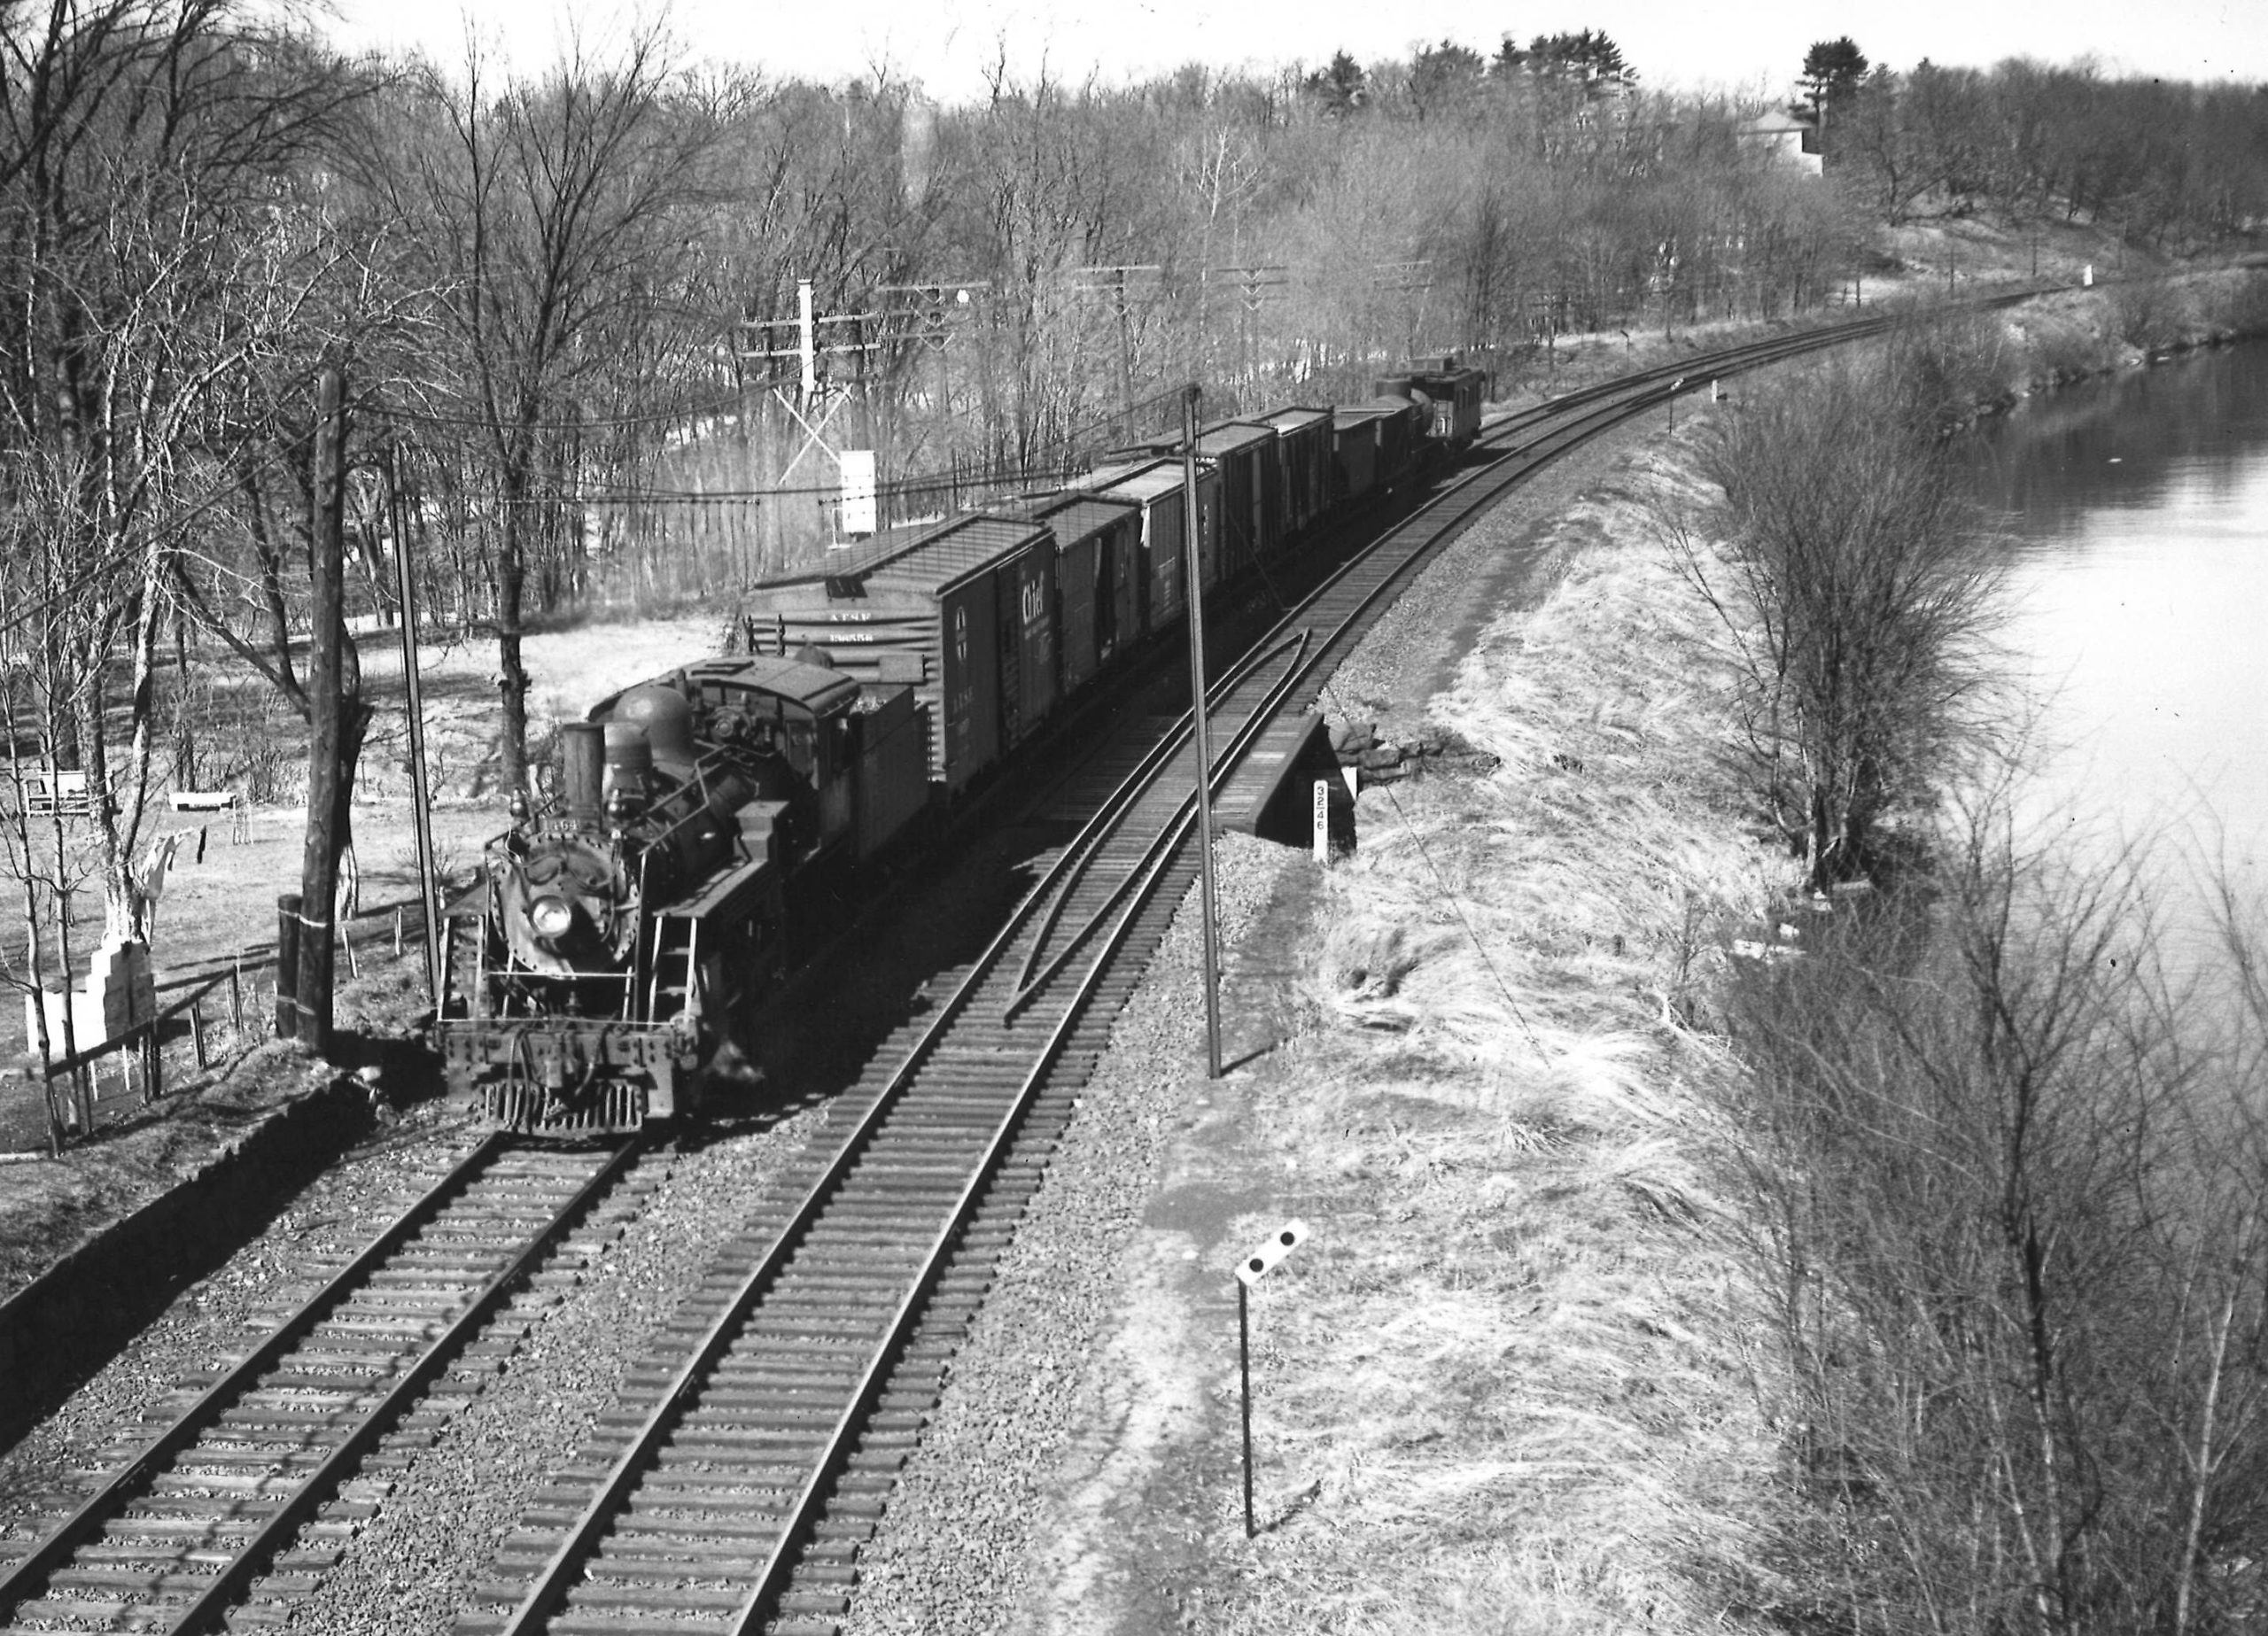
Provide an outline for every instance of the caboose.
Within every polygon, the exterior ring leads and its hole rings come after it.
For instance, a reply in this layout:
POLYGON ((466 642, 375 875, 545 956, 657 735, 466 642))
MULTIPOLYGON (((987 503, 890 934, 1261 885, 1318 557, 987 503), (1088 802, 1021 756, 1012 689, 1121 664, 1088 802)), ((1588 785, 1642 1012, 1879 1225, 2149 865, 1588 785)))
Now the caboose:
POLYGON ((1451 454, 1462 452, 1479 434, 1487 379, 1487 372, 1476 367, 1460 364, 1455 353, 1412 360, 1408 369, 1376 380, 1373 390, 1381 397, 1417 403, 1423 417, 1420 436, 1441 451, 1451 454))

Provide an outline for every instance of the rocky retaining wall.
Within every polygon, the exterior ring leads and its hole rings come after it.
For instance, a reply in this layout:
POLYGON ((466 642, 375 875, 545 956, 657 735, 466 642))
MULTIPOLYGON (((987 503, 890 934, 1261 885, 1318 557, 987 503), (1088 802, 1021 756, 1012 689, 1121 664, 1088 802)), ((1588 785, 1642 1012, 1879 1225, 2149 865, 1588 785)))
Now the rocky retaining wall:
POLYGON ((363 1084, 341 1075, 288 1104, 168 1190, 73 1250, 0 1306, 0 1446, 12 1444, 158 1314, 184 1285, 213 1269, 369 1127, 370 1103, 363 1084))

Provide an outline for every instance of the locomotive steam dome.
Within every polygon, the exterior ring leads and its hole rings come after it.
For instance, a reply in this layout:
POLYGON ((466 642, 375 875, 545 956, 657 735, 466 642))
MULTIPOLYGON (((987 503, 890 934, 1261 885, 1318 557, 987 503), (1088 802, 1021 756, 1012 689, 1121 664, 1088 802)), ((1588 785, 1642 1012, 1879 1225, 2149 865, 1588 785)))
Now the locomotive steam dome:
MULTIPOLYGON (((641 730, 655 762, 688 767, 695 761, 692 706, 685 695, 673 687, 650 683, 632 688, 622 695, 611 713, 610 727, 618 725, 641 730)), ((610 756, 611 760, 614 734, 610 731, 610 756)))

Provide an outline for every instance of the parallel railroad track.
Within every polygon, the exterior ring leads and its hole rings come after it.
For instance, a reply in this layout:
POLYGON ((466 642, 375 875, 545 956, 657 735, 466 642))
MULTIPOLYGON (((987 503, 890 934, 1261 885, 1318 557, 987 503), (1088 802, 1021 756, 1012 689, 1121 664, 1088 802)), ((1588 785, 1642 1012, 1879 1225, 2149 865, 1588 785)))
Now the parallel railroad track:
MULTIPOLYGON (((617 1632, 833 1632, 848 1605, 858 1545, 870 1535, 941 1386, 941 1376, 1130 994, 1193 875, 1194 765, 1187 716, 1125 778, 1078 837, 1044 860, 1046 872, 935 1012, 891 1038, 841 1105, 848 1133, 796 1201, 766 1210, 722 1258, 670 1337, 637 1369, 572 1465, 556 1471, 458 1619, 457 1636, 614 1636, 617 1632)), ((1278 713, 1304 708, 1394 594, 1477 515, 1541 464, 1697 383, 1862 336, 1884 326, 1872 321, 1712 353, 1582 392, 1492 426, 1475 458, 1434 501, 1334 574, 1209 692, 1217 788, 1278 713)))
POLYGON ((262 1609, 278 1617, 376 1508, 370 1496, 447 1418, 436 1391, 454 1364, 474 1368, 510 1348, 517 1332, 506 1303, 579 1228, 644 1149, 637 1140, 601 1151, 517 1151, 493 1136, 470 1151, 409 1208, 105 1478, 99 1489, 13 1560, 0 1548, 0 1636, 28 1636, 29 1631, 209 1632, 262 1609))
MULTIPOLYGON (((855 1579, 855 1560, 940 1389, 941 1376, 1128 996, 1195 872, 1187 717, 1125 776, 936 1011, 892 1037, 839 1110, 850 1132, 832 1157, 814 1161, 803 1198, 759 1209, 570 1468, 556 1472, 460 1620, 461 1632, 832 1631, 855 1579)), ((0 1542, 1 1636, 35 1630, 195 1632, 274 1618, 336 1558, 371 1501, 362 1495, 434 1434, 436 1387, 454 1364, 510 1350, 509 1300, 634 1162, 637 1143, 599 1154, 505 1150, 494 1139, 479 1148, 23 1555, 0 1542)), ((1402 587, 1470 521, 1540 465, 1689 387, 1888 328, 1879 318, 1695 356, 1565 396, 1490 426, 1461 473, 1300 604, 1211 693, 1216 787, 1225 782, 1272 718, 1313 705, 1331 671, 1402 587)))

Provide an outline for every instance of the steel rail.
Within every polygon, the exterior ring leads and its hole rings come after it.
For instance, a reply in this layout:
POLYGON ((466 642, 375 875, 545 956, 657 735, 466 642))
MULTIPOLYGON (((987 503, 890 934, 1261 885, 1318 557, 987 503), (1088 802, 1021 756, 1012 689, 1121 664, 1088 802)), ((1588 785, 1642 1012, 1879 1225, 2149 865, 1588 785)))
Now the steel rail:
MULTIPOLYGON (((62 1568, 74 1551, 130 1505, 151 1480, 221 1423, 221 1415, 319 1326, 325 1314, 360 1288, 415 1237, 432 1225, 507 1149, 505 1136, 490 1134, 221 1377, 0 1578, 0 1608, 16 1608, 62 1568)), ((272 1557, 337 1491, 369 1446, 387 1431, 548 1252, 645 1148, 643 1136, 625 1141, 485 1284, 441 1336, 433 1340, 338 1444, 301 1481, 276 1511, 240 1547, 196 1599, 182 1608, 153 1603, 140 1618, 166 1620, 161 1628, 183 1635, 214 1629, 272 1557)))
MULTIPOLYGON (((1027 1117, 1121 951, 1172 869, 1194 823, 1195 794, 1184 795, 1104 900, 1044 970, 1040 961, 1081 883, 1188 742, 1193 708, 1155 743, 1057 857, 914 1039, 761 1256, 734 1290, 505 1620, 504 1631, 524 1636, 562 1609, 586 1562, 712 1371, 783 1275, 920 1075, 1029 930, 1037 930, 1003 1022, 1055 985, 1080 948, 1110 928, 1047 1030, 895 1307, 825 1446, 810 1466, 756 1581, 734 1617, 734 1629, 753 1632, 770 1616, 874 1407, 1027 1117)), ((1882 330, 1890 321, 1873 320, 1703 355, 1583 390, 1492 425, 1480 442, 1499 446, 1522 430, 1565 420, 1570 410, 1604 403, 1514 449, 1498 449, 1431 495, 1424 505, 1326 578, 1207 693, 1208 714, 1226 703, 1267 663, 1289 650, 1293 658, 1207 771, 1208 786, 1227 781, 1292 692, 1324 665, 1365 617, 1510 486, 1590 437, 1676 395, 1689 375, 1713 370, 1720 377, 1882 330), (1418 542, 1409 542, 1323 639, 1296 623, 1366 565, 1374 569, 1398 533, 1458 496, 1418 542)))
POLYGON ((329 1308, 359 1284, 485 1169, 504 1144, 501 1133, 491 1133, 252 1351, 115 1472, 71 1515, 0 1577, 0 1607, 12 1607, 23 1599, 27 1587, 44 1578, 118 1509, 130 1489, 137 1488, 217 1423, 220 1414, 308 1333, 329 1308))

